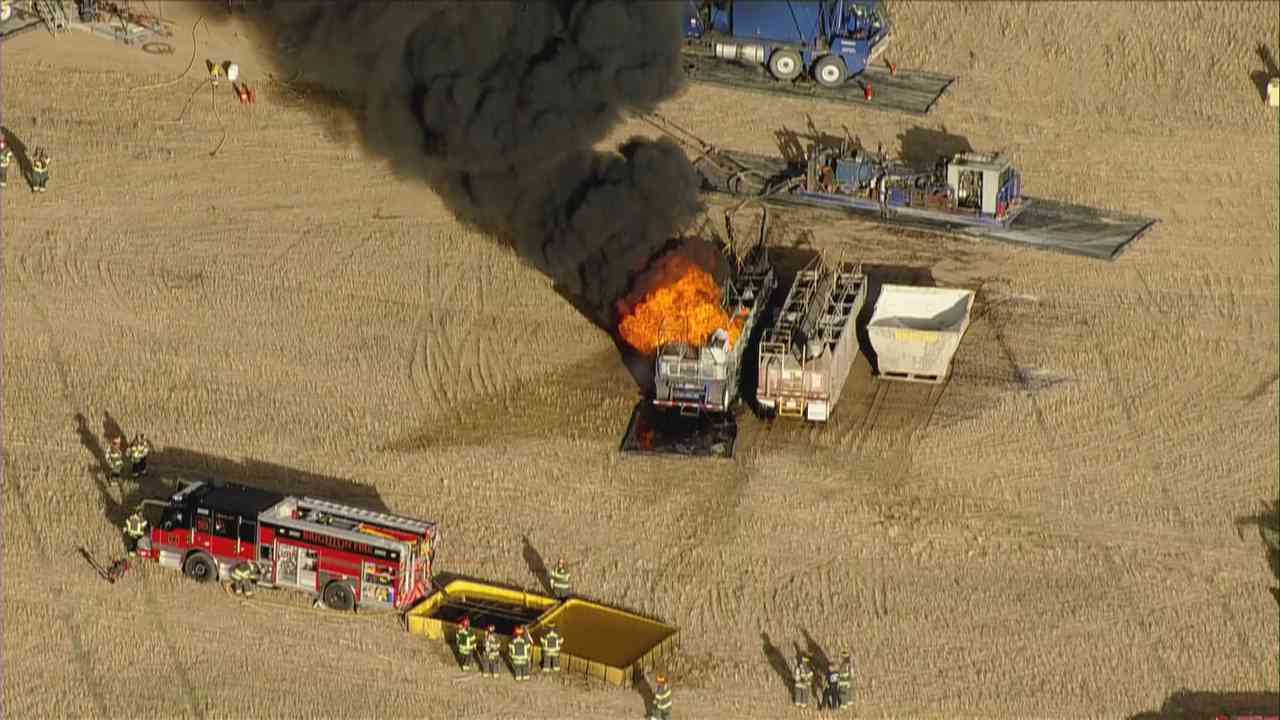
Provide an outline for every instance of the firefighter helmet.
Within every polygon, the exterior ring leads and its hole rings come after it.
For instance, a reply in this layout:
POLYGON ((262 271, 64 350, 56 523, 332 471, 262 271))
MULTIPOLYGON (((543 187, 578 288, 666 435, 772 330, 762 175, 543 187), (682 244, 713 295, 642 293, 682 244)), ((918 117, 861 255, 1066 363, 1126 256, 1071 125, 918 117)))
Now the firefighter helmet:
POLYGON ((524 626, 517 626, 514 632, 516 637, 523 636, 524 632, 524 626))
POLYGON ((665 684, 667 680, 664 674, 659 674, 656 678, 656 682, 660 684, 665 684))
POLYGON ((464 628, 470 628, 470 617, 463 617, 460 622, 460 626, 464 628))
POLYGON ((494 625, 489 625, 487 629, 487 632, 491 633, 495 633, 496 631, 496 626, 494 625))
POLYGON ((111 444, 116 447, 120 447, 123 443, 123 437, 118 435, 111 440, 111 444))

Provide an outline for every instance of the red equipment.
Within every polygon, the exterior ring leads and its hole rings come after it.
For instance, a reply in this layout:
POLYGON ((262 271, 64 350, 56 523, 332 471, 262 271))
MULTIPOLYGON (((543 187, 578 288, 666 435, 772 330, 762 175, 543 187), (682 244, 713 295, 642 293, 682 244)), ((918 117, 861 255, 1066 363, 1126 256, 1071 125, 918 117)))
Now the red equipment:
POLYGON ((404 609, 429 592, 436 545, 439 539, 437 524, 306 497, 298 498, 237 484, 197 481, 186 485, 166 501, 144 501, 165 507, 160 523, 138 545, 138 556, 178 570, 201 582, 227 577, 241 560, 257 564, 262 587, 288 588, 309 593, 332 609, 350 610, 357 606, 378 609, 404 609))

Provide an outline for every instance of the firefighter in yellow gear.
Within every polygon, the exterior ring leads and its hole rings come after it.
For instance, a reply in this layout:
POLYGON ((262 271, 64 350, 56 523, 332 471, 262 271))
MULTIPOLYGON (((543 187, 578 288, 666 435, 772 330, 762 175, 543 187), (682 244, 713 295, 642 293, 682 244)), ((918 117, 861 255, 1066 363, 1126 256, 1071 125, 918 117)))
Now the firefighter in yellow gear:
POLYGON ((131 467, 131 473, 134 478, 147 474, 147 458, 152 448, 150 441, 142 434, 138 434, 128 447, 127 454, 131 467))
POLYGON ((47 191, 48 174, 49 166, 51 159, 47 154, 43 148, 37 148, 32 163, 32 188, 33 192, 43 193, 47 191))
POLYGON ((146 535, 148 522, 137 512, 135 512, 126 519, 124 532, 127 538, 128 552, 130 556, 135 556, 139 541, 146 535))
POLYGON ((797 707, 804 708, 808 705, 814 678, 814 672, 807 656, 799 655, 793 670, 793 704, 797 707))
POLYGON ((7 177, 8 169, 12 163, 13 159, 13 152, 7 145, 6 139, 0 134, 0 188, 7 187, 7 177))
POLYGON ((562 638, 553 623, 549 627, 540 642, 542 650, 542 672, 560 672, 561 668, 560 657, 562 638))
POLYGON ((105 453, 105 459, 112 478, 119 478, 124 470, 125 460, 125 451, 122 437, 118 436, 111 439, 110 444, 105 453))
POLYGON ((514 676, 517 681, 529 680, 529 669, 531 657, 531 646, 523 626, 515 628, 515 633, 508 650, 514 676))
POLYGON ((259 573, 255 564, 247 561, 242 561, 233 568, 231 579, 232 590, 237 594, 249 597, 253 596, 256 584, 259 579, 259 573))
POLYGON ((496 626, 490 625, 487 629, 484 639, 482 672, 487 676, 493 678, 497 677, 501 654, 501 641, 496 632, 496 626))
POLYGON ((838 708, 843 709, 849 707, 852 701, 852 685, 853 663, 849 652, 843 652, 841 665, 837 673, 837 679, 836 696, 839 702, 838 708))
POLYGON ((558 599, 562 600, 567 598, 571 593, 572 589, 571 584, 571 577, 565 561, 562 559, 558 561, 555 569, 550 572, 550 582, 553 595, 558 599))
POLYGON ((670 720, 671 716, 672 696, 672 692, 666 677, 660 674, 656 679, 656 685, 654 693, 654 713, 650 720, 670 720))
POLYGON ((461 666, 464 672, 472 670, 476 643, 476 637, 470 626, 470 617, 464 617, 459 624, 459 628, 455 637, 455 643, 461 666))

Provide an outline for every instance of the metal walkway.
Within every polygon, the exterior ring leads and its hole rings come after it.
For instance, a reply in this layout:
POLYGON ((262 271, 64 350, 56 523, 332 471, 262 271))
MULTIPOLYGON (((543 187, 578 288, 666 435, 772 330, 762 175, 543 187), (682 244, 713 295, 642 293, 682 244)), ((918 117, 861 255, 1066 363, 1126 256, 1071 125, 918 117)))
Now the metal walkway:
POLYGON ((928 71, 899 68, 895 75, 879 65, 871 66, 839 88, 827 88, 807 79, 785 82, 774 79, 763 66, 745 65, 719 59, 705 53, 686 50, 682 52, 682 61, 686 74, 692 81, 778 96, 806 98, 857 105, 873 109, 920 115, 927 115, 958 78, 928 71), (864 92, 866 82, 871 84, 872 100, 866 100, 864 92))

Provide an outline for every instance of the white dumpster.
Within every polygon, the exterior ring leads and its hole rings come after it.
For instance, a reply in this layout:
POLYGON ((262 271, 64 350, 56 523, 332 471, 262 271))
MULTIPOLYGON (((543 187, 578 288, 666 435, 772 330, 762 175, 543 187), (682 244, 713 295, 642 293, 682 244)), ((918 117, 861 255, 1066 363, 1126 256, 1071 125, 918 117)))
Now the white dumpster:
POLYGON ((879 375, 885 379, 935 383, 943 382, 949 374, 952 359, 969 324, 974 292, 961 289, 883 285, 867 327, 869 340, 876 355, 879 375))

